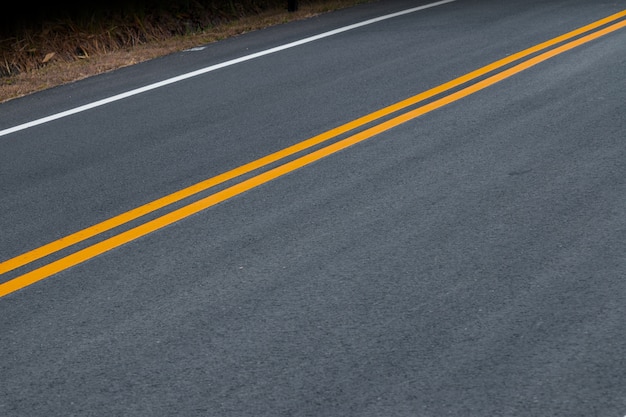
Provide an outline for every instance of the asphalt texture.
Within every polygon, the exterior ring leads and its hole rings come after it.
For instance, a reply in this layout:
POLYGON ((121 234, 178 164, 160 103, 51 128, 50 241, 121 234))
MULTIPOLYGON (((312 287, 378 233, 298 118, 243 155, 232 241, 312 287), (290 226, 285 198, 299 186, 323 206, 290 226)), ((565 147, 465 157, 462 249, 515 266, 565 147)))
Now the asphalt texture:
MULTIPOLYGON (((9 417, 64 416, 582 416, 622 417, 626 410, 626 29, 619 30, 559 55, 489 87, 87 261, 0 298, 0 415, 9 417)), ((460 0, 369 25, 198 76, 77 114, 0 137, 0 262, 299 142, 441 84, 507 56, 625 9, 626 1, 566 0, 460 0)), ((392 0, 375 2, 247 34, 193 51, 179 53, 0 104, 0 130, 195 70, 427 2, 392 0)), ((0 284, 72 252, 71 248, 0 276, 0 284)), ((77 245, 84 247, 141 223, 141 219, 77 245)), ((179 208, 211 192, 175 204, 179 208)))

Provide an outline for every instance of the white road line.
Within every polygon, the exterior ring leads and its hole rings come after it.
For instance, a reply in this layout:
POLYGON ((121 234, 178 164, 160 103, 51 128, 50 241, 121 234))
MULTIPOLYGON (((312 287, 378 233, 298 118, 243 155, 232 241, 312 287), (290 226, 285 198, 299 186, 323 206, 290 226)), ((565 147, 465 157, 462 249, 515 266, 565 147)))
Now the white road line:
POLYGON ((81 106, 22 124, 9 128, 0 131, 0 136, 4 136, 19 131, 98 107, 171 84, 223 68, 295 47, 368 25, 400 16, 435 7, 456 1, 457 0, 443 0, 436 2, 409 9, 375 18, 326 32, 269 49, 217 64, 151 84, 81 106))

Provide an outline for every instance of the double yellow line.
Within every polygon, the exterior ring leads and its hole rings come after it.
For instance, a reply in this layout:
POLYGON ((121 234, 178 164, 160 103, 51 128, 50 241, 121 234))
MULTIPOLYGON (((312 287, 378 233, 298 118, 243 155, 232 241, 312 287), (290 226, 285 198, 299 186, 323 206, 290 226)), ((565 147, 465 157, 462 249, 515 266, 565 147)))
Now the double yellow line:
POLYGON ((488 87, 562 53, 622 28, 626 26, 625 10, 492 63, 453 80, 286 148, 131 210, 0 263, 0 275, 10 272, 96 236, 214 187, 334 139, 341 135, 401 111, 405 112, 345 138, 296 158, 161 216, 46 264, 0 284, 0 298, 97 256, 183 219, 242 193, 381 133, 488 87), (408 108, 494 72, 496 72, 483 79, 442 97, 416 108, 408 108))

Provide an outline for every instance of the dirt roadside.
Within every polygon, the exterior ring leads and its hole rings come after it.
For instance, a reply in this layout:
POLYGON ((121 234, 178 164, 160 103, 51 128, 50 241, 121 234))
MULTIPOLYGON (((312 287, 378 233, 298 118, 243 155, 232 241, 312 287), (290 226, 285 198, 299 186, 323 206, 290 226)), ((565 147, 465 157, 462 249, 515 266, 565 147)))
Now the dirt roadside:
POLYGON ((289 12, 285 9, 269 10, 261 14, 245 17, 214 27, 208 30, 183 36, 174 36, 165 40, 154 41, 122 49, 94 55, 77 57, 72 60, 51 60, 40 68, 10 76, 0 77, 0 103, 53 87, 73 82, 92 76, 180 51, 196 46, 210 43, 274 25, 310 18, 320 14, 333 11, 367 2, 369 0, 322 0, 311 4, 301 5, 296 12, 289 12))

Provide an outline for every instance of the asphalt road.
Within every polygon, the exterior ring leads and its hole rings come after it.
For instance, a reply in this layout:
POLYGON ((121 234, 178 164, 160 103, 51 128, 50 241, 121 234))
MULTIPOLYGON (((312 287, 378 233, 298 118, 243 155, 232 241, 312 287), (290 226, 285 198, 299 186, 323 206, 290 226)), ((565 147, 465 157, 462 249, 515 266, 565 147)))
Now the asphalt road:
POLYGON ((0 104, 0 288, 0 416, 70 416, 585 416, 620 417, 626 414, 626 31, 623 15, 571 35, 573 31, 626 9, 626 1, 570 0, 460 0, 372 21, 428 2, 385 0, 251 33, 0 104), (313 146, 267 163, 265 156, 324 136, 313 146), (56 249, 11 268, 7 265, 33 249, 52 247, 56 249), (256 160, 259 165, 221 183, 214 178, 256 160), (131 219, 138 207, 165 199, 169 204, 131 219), (84 111, 71 110, 112 97, 120 98, 84 111), (199 188, 181 199, 174 194, 189 187, 199 188), (376 111, 401 102, 378 119, 376 111), (111 219, 123 219, 112 228, 101 226, 111 219), (552 39, 552 44, 514 55, 552 39), (416 96, 442 85, 429 97, 416 96), (73 114, 44 121, 66 110, 73 114), (69 236, 79 237, 65 248, 69 236))

